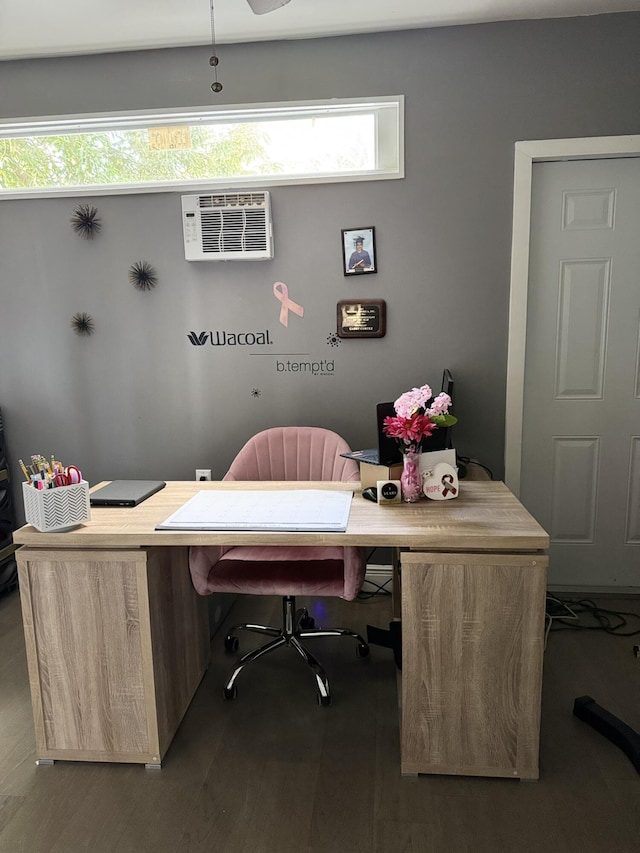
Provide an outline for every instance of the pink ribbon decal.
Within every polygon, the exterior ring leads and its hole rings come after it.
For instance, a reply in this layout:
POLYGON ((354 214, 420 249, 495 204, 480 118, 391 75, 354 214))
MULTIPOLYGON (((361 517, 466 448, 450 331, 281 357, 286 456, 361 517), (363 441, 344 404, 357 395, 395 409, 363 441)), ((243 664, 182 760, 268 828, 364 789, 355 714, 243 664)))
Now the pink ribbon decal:
POLYGON ((441 481, 443 487, 443 496, 445 496, 450 492, 455 496, 457 493, 457 489, 453 485, 454 480, 453 476, 449 474, 444 474, 441 481))
POLYGON ((304 308, 292 300, 288 296, 288 288, 286 284, 282 282, 276 282, 273 286, 273 291, 276 298, 280 301, 281 305, 279 320, 282 325, 288 328, 288 315, 289 309, 302 318, 304 314, 304 308))

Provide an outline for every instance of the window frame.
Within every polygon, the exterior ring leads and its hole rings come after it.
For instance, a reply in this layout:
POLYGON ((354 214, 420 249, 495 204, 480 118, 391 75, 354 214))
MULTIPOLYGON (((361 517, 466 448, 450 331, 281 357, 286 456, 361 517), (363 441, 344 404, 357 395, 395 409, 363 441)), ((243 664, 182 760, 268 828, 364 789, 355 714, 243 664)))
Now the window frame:
POLYGON ((145 129, 157 126, 196 125, 200 122, 228 124, 235 119, 239 122, 274 120, 290 117, 334 115, 376 111, 376 157, 380 161, 377 169, 364 171, 335 173, 308 173, 292 175, 246 176, 106 185, 16 189, 0 189, 0 199, 92 196, 170 192, 196 192, 209 189, 265 187, 400 179, 404 178, 404 95, 353 99, 340 99, 236 105, 191 107, 162 110, 111 112, 0 120, 0 139, 58 135, 97 131, 145 129))

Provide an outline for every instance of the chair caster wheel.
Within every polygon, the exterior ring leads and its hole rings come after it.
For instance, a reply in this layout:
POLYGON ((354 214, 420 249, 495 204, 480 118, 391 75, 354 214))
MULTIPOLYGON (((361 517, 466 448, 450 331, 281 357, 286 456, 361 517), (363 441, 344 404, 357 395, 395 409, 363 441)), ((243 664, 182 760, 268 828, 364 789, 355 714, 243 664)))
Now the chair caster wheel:
POLYGON ((224 694, 224 698, 229 701, 237 699, 237 688, 235 685, 231 688, 225 687, 223 692, 224 694))
POLYGON ((327 707, 331 705, 331 695, 326 695, 318 694, 318 704, 323 707, 327 707))
POLYGON ((225 639, 224 643, 226 651, 232 653, 238 652, 239 645, 239 641, 236 636, 228 635, 225 639))
POLYGON ((370 649, 368 645, 364 643, 359 643, 356 648, 356 653, 359 658, 368 658, 370 654, 370 649))
POLYGON ((315 626, 315 619, 307 614, 302 617, 299 624, 302 629, 313 629, 315 626))

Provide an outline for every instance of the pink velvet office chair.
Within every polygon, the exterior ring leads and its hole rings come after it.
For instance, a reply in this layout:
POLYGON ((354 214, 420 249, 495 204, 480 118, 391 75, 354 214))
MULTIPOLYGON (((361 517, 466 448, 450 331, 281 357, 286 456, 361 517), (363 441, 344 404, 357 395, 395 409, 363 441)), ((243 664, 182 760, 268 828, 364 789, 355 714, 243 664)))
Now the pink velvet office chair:
MULTIPOLYGON (((246 665, 283 645, 292 646, 312 669, 316 680, 319 705, 330 705, 331 699, 328 678, 323 668, 301 642, 302 638, 350 636, 357 641, 356 653, 361 658, 369 657, 369 648, 362 636, 346 628, 316 628, 306 609, 296 610, 295 595, 333 596, 353 601, 364 581, 365 563, 363 548, 327 544, 323 546, 193 546, 190 550, 190 569, 195 589, 202 595, 220 592, 283 596, 283 620, 280 628, 248 623, 234 626, 225 638, 225 647, 229 652, 237 651, 239 643, 236 633, 240 629, 267 635, 273 640, 245 654, 237 663, 224 689, 225 698, 232 699, 237 696, 236 680, 246 665)), ((340 435, 325 429, 310 427, 279 427, 263 431, 251 438, 240 451, 223 479, 238 481, 359 481, 358 465, 353 461, 339 456, 350 449, 340 435)))

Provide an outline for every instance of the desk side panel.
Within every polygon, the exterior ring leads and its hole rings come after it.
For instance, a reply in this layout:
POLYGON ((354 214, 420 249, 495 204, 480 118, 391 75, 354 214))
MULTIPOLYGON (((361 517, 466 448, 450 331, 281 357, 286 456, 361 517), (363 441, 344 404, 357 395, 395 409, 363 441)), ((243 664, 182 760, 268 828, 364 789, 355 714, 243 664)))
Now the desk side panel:
POLYGON ((161 755, 165 753, 197 689, 208 665, 210 653, 207 599, 197 594, 193 587, 188 567, 188 549, 184 547, 148 549, 148 600, 151 637, 152 670, 154 674, 158 732, 161 755))
POLYGON ((403 553, 402 562, 403 671, 402 676, 402 772, 406 774, 429 773, 527 778, 538 778, 538 760, 547 556, 541 555, 507 555, 403 553))

